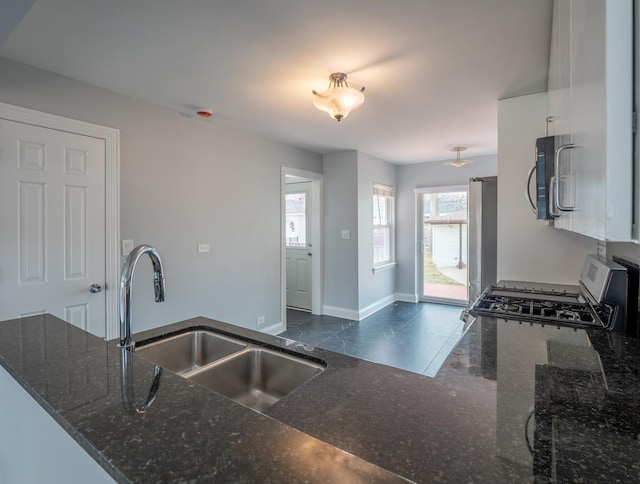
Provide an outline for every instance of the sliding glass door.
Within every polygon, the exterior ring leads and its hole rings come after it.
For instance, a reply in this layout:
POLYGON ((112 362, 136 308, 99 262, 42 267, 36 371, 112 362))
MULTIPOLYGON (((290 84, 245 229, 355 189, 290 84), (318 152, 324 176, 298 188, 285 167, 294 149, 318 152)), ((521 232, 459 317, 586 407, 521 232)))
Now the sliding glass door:
POLYGON ((418 216, 418 240, 420 269, 421 299, 431 301, 465 305, 468 299, 468 286, 467 263, 468 259, 467 210, 468 186, 454 186, 452 187, 438 187, 417 189, 418 216))

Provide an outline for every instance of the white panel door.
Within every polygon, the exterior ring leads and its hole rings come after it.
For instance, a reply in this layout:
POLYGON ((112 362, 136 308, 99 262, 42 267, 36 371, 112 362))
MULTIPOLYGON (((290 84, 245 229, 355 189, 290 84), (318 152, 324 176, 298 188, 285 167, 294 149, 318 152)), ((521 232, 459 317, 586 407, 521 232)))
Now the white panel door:
POLYGON ((104 337, 106 330, 106 315, 105 292, 90 292, 90 286, 96 284, 104 287, 105 281, 105 140, 12 121, 0 120, 0 212, 2 229, 0 235, 0 320, 47 312, 61 318, 98 336, 104 337))
POLYGON ((287 306, 311 311, 311 253, 309 248, 286 248, 286 278, 287 284, 286 288, 287 306))
POLYGON ((309 183, 302 184, 294 184, 293 188, 287 186, 285 215, 286 273, 286 306, 312 311, 312 296, 311 285, 312 277, 310 213, 309 183))

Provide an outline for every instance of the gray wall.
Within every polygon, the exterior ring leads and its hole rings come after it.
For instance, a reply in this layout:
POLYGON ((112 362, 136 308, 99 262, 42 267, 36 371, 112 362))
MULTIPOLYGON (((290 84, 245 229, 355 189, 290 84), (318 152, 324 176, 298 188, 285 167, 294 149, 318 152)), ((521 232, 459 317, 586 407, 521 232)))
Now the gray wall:
POLYGON ((2 7, 2 14, 0 17, 0 46, 2 46, 32 6, 35 0, 13 0, 9 2, 3 2, 2 7))
POLYGON ((527 174, 534 162, 536 138, 544 136, 544 129, 547 112, 547 93, 541 93, 498 101, 498 279, 576 284, 587 254, 596 252, 596 240, 578 234, 554 228, 543 221, 537 221, 523 195, 527 174))
POLYGON ((470 177, 493 176, 497 173, 496 155, 473 158, 474 162, 458 168, 446 165, 442 161, 436 162, 397 166, 397 186, 398 192, 396 201, 397 231, 396 257, 398 261, 396 283, 396 292, 403 298, 418 297, 421 292, 417 286, 417 273, 418 259, 416 235, 417 227, 417 207, 414 189, 420 187, 431 187, 467 185, 470 177))
POLYGON ((359 151, 347 151, 323 156, 324 184, 325 188, 324 201, 325 254, 324 313, 357 320, 363 309, 393 296, 395 291, 394 269, 372 274, 373 251, 372 228, 372 190, 374 181, 395 187, 396 181, 396 166, 359 151), (342 230, 350 230, 350 240, 342 239, 342 230))
POLYGON ((219 125, 215 120, 188 119, 170 110, 22 64, 0 58, 0 101, 7 103, 120 129, 121 136, 121 238, 154 245, 163 258, 167 280, 167 301, 161 305, 153 302, 150 265, 145 260, 139 264, 134 283, 134 332, 198 315, 208 316, 245 327, 256 328, 256 316, 266 315, 266 327, 280 322, 280 237, 280 167, 285 166, 317 172, 322 172, 322 157, 315 154, 219 125), (196 254, 197 243, 211 243, 211 253, 196 254))
POLYGON ((324 304, 324 312, 338 316, 342 315, 341 310, 358 311, 358 197, 358 154, 355 150, 323 156, 324 187, 324 235, 325 239, 324 304), (341 238, 341 230, 350 230, 350 240, 345 240, 341 238))
POLYGON ((362 310, 381 301, 394 296, 395 288, 395 269, 381 271, 374 274, 372 270, 373 264, 373 231, 372 227, 373 211, 373 182, 381 183, 389 186, 396 187, 396 167, 390 163, 358 151, 358 294, 358 309, 362 310))
POLYGON ((614 255, 618 255, 623 256, 627 258, 633 259, 640 262, 640 244, 629 242, 630 243, 608 242, 606 245, 606 254, 609 259, 614 255))

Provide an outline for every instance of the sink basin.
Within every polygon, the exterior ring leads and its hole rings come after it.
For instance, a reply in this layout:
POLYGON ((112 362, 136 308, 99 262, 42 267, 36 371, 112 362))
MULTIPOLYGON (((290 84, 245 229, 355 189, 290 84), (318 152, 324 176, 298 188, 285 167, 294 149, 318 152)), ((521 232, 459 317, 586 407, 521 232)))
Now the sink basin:
POLYGON ((201 330, 194 330, 147 344, 143 343, 135 347, 135 353, 144 358, 175 373, 182 374, 190 372, 246 348, 247 344, 241 341, 225 337, 209 331, 201 330))
POLYGON ((316 375, 324 370, 324 365, 285 354, 261 348, 250 348, 244 351, 188 375, 189 379, 214 390, 244 405, 259 411, 264 410, 295 389, 316 375))
POLYGON ((289 354, 216 333, 212 331, 200 329, 193 329, 186 332, 151 342, 143 341, 135 345, 135 353, 151 362, 215 391, 246 406, 259 411, 263 411, 313 377, 323 371, 326 365, 289 354))

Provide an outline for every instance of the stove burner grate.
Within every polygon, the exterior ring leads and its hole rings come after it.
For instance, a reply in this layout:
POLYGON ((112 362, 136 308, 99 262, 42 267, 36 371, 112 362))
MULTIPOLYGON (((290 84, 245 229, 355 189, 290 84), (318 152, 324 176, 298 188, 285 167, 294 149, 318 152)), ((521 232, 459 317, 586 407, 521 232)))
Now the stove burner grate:
MULTIPOLYGON (((576 297, 576 302, 549 300, 544 299, 543 291, 526 292, 522 290, 512 291, 515 295, 493 294, 490 286, 478 299, 470 310, 471 315, 480 315, 528 321, 555 323, 560 324, 564 323, 573 326, 594 327, 603 327, 603 324, 594 310, 588 303, 578 302, 576 297)), ((561 294, 553 291, 553 295, 561 294)))
POLYGON ((490 304, 490 309, 491 309, 497 312, 506 313, 518 312, 521 308, 517 305, 511 304, 504 302, 498 302, 490 304))

